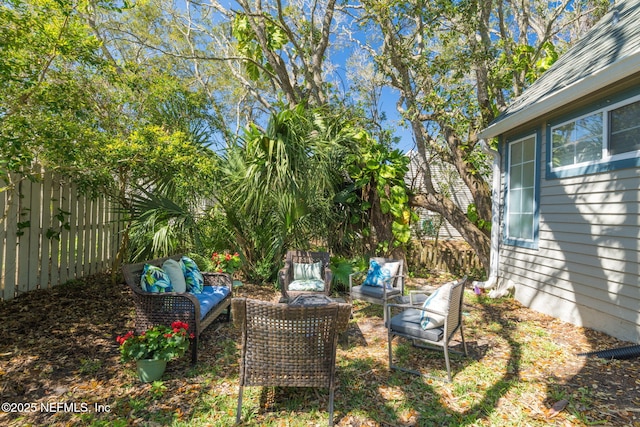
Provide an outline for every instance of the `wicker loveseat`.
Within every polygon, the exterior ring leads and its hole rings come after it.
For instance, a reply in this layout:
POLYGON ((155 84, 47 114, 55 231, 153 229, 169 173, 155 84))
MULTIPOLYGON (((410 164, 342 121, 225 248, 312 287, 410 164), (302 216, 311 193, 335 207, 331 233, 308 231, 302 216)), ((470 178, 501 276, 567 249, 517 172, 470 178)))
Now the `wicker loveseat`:
POLYGON ((230 316, 232 293, 232 279, 228 274, 203 272, 204 288, 202 294, 195 294, 188 292, 164 292, 160 293, 143 291, 140 283, 145 264, 161 267, 166 260, 171 258, 177 261, 181 260, 181 254, 171 257, 161 258, 133 264, 123 264, 122 270, 125 281, 132 291, 135 305, 135 326, 136 332, 140 333, 155 325, 162 324, 168 325, 177 320, 188 323, 190 331, 195 335, 192 341, 192 363, 197 363, 197 353, 198 339, 201 334, 215 319, 226 311, 227 320, 230 320, 230 316))

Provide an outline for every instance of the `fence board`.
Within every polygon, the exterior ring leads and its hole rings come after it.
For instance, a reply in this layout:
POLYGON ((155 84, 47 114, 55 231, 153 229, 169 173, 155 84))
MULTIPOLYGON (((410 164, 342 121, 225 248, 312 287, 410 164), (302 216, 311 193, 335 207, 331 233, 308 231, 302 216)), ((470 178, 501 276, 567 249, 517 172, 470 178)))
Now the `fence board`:
MULTIPOLYGON (((120 220, 108 201, 103 198, 93 200, 78 192, 77 186, 68 183, 54 174, 47 172, 42 174, 42 182, 21 181, 15 188, 8 188, 0 192, 0 277, 0 299, 8 300, 23 292, 30 290, 58 285, 72 279, 100 272, 110 267, 119 245, 120 220)), ((8 187, 8 183, 0 181, 0 188, 8 187)), ((17 176, 12 175, 8 181, 19 180, 17 176)))
POLYGON ((28 180, 22 180, 19 185, 19 189, 20 193, 19 202, 18 231, 18 256, 16 264, 17 266, 17 283, 16 290, 19 294, 29 290, 29 265, 28 261, 29 255, 29 246, 31 231, 31 227, 28 225, 30 218, 31 195, 32 183, 28 180))
MULTIPOLYGON (((68 253, 69 232, 63 229, 59 241, 51 241, 50 244, 51 251, 49 260, 50 268, 49 286, 54 286, 59 283, 65 283, 69 278, 66 261, 68 253)), ((63 186, 58 176, 52 178, 52 213, 57 214, 67 199, 68 186, 63 186)))
POLYGON ((439 241, 437 247, 433 241, 419 241, 415 240, 412 247, 407 256, 412 270, 426 269, 427 270, 435 270, 459 275, 464 274, 472 274, 483 269, 481 264, 474 251, 467 245, 461 242, 445 241, 439 241))
POLYGON ((74 244, 74 240, 73 236, 75 232, 75 226, 73 226, 75 219, 71 217, 71 206, 74 202, 71 196, 71 186, 65 185, 61 190, 58 202, 55 208, 55 212, 61 215, 62 221, 59 221, 58 227, 60 227, 60 259, 55 259, 56 265, 60 265, 60 282, 63 283, 74 277, 76 273, 74 264, 75 256, 73 252, 74 244))
POLYGON ((49 286, 50 258, 52 239, 47 238, 46 232, 52 225, 52 172, 45 172, 43 175, 42 190, 42 226, 41 241, 40 265, 39 288, 48 288, 49 286))
MULTIPOLYGON (((0 241, 5 243, 7 238, 6 231, 6 223, 5 219, 7 215, 6 208, 7 208, 6 197, 8 192, 3 190, 0 194, 0 241)), ((0 246, 0 282, 2 285, 5 281, 5 268, 4 264, 5 256, 5 245, 0 246)), ((0 178, 0 188, 5 188, 8 184, 7 182, 0 178)), ((0 286, 0 299, 4 298, 2 286, 0 286)))
POLYGON ((28 252, 29 254, 26 260, 28 272, 27 290, 38 289, 40 284, 40 255, 41 251, 40 244, 41 237, 43 234, 41 220, 42 211, 44 208, 42 205, 42 191, 43 187, 41 183, 35 183, 31 182, 31 197, 28 210, 29 220, 29 225, 28 229, 29 233, 28 252))
MULTIPOLYGON (((4 219, 6 226, 6 237, 4 241, 5 247, 5 267, 3 281, 3 299, 12 299, 15 295, 16 288, 17 256, 17 227, 19 207, 19 189, 17 186, 7 191, 7 215, 4 219)), ((16 176, 12 175, 11 181, 15 182, 16 176)))

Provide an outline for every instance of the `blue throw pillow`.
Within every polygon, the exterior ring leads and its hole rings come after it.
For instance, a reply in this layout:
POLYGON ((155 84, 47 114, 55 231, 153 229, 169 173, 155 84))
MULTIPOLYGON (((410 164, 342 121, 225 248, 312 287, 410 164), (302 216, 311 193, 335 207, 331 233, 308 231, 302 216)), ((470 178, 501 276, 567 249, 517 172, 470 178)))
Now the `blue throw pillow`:
POLYGON ((386 285, 387 289, 392 287, 392 282, 391 278, 397 274, 399 267, 399 262, 392 262, 380 265, 380 263, 375 260, 370 260, 369 269, 363 285, 382 287, 386 285))
POLYGON ((204 280, 202 275, 198 267, 194 261, 190 258, 184 255, 181 259, 182 262, 181 265, 183 269, 187 290, 188 291, 195 294, 202 292, 204 287, 204 280))
POLYGON ((150 292, 169 292, 173 291, 170 279, 166 272, 161 268, 149 264, 145 264, 141 277, 141 281, 140 284, 143 291, 150 292))

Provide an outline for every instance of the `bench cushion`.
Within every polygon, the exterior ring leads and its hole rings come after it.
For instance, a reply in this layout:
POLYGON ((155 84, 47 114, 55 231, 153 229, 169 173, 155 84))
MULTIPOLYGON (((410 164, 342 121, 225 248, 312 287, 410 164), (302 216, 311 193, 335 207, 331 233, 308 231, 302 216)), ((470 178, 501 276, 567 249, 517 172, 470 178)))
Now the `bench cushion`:
POLYGON ((229 293, 229 288, 224 286, 205 286, 202 292, 193 294, 198 300, 200 304, 200 316, 201 320, 205 317, 208 312, 222 301, 229 293))

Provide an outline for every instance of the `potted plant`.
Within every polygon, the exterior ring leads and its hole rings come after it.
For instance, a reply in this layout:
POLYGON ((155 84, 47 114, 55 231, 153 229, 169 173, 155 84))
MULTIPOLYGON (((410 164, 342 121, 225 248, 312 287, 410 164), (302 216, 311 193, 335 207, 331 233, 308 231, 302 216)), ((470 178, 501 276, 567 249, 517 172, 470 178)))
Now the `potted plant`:
POLYGON ((190 344, 190 340, 194 335, 188 333, 188 324, 180 321, 175 321, 170 326, 162 325, 157 325, 138 335, 131 331, 123 336, 117 336, 116 341, 120 344, 121 360, 125 362, 135 360, 139 377, 144 382, 150 382, 160 379, 165 370, 167 361, 183 356, 190 344))

